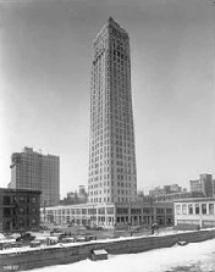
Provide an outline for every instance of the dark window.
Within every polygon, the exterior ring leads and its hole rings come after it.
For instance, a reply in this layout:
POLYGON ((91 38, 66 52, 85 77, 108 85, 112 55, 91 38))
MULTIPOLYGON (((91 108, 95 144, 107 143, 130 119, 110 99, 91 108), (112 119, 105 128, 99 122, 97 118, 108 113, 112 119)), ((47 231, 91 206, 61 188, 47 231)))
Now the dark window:
POLYGON ((189 204, 188 207, 189 214, 193 214, 193 204, 189 204))
POLYGON ((117 214, 128 214, 128 209, 126 208, 117 208, 117 214))
POLYGON ((164 209, 162 208, 157 208, 156 211, 157 214, 164 214, 164 209))
POLYGON ((202 204, 202 214, 207 214, 207 209, 206 204, 202 204))
POLYGON ((195 204, 195 214, 199 214, 200 212, 199 204, 195 204))
POLYGON ((135 208, 131 209, 131 214, 141 214, 141 209, 133 209, 135 208))
POLYGON ((3 199, 3 205, 10 205, 11 201, 10 202, 10 197, 8 196, 4 196, 3 199))
POLYGON ((9 208, 4 208, 3 211, 3 216, 6 217, 10 217, 11 215, 11 209, 9 208))
POLYGON ((166 211, 166 213, 171 214, 172 213, 172 209, 171 208, 167 208, 166 211))

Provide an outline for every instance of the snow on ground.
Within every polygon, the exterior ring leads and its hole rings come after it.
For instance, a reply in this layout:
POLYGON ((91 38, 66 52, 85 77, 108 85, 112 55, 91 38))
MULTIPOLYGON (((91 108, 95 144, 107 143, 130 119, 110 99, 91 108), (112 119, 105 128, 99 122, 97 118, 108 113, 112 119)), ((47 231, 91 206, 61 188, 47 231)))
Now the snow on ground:
MULTIPOLYGON (((107 243, 115 241, 132 240, 146 237, 150 237, 163 236, 187 232, 191 232, 190 230, 188 231, 168 230, 152 234, 145 234, 137 236, 128 237, 110 238, 95 240, 78 242, 64 243, 58 243, 54 245, 48 245, 42 244, 41 246, 34 248, 33 246, 33 248, 29 246, 19 247, 8 248, 1 250, 0 251, 0 255, 6 254, 23 252, 30 251, 35 251, 42 250, 50 248, 54 248, 71 247, 79 245, 99 243, 107 243)), ((32 232, 32 235, 36 236, 36 239, 41 240, 45 239, 50 236, 46 233, 41 234, 35 233, 32 232)), ((6 240, 1 240, 6 243, 6 240)))
MULTIPOLYGON (((43 244, 39 247, 33 248, 29 246, 19 247, 8 248, 6 249, 0 250, 0 255, 4 254, 17 253, 21 252, 32 251, 43 250, 49 248, 53 248, 72 247, 74 246, 95 243, 107 243, 115 241, 132 240, 147 237, 165 236, 170 235, 183 233, 188 232, 193 232, 192 230, 188 230, 186 231, 169 229, 167 230, 162 230, 161 232, 157 232, 153 234, 144 234, 136 236, 128 237, 111 238, 95 240, 87 241, 83 242, 73 242, 64 244, 62 243, 58 243, 54 245, 45 245, 43 244)), ((36 236, 37 239, 41 240, 46 238, 49 237, 48 233, 41 233, 43 234, 37 233, 32 233, 32 235, 36 236)), ((210 228, 212 229, 206 229, 209 230, 214 230, 214 228, 210 228)), ((205 231, 203 230, 205 229, 201 230, 199 231, 205 231)))
POLYGON ((199 243, 194 243, 183 246, 176 246, 169 248, 158 249, 136 254, 116 255, 110 255, 108 260, 94 262, 90 260, 86 260, 71 264, 65 265, 51 266, 43 268, 30 270, 33 272, 72 272, 87 272, 91 271, 96 272, 119 272, 119 270, 125 272, 169 272, 198 271, 204 272, 215 271, 215 239, 199 243))

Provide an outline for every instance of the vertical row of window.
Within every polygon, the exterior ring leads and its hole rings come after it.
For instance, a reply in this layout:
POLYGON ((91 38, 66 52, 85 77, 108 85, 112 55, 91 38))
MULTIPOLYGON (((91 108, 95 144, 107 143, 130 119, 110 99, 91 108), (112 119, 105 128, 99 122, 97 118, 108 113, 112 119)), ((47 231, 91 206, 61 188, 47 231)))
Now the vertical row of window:
POLYGON ((117 35, 117 38, 110 38, 109 43, 106 42, 104 36, 101 35, 97 40, 95 46, 95 57, 92 70, 91 97, 91 106, 90 147, 89 170, 89 197, 92 202, 111 201, 114 195, 115 201, 128 201, 136 190, 136 169, 133 124, 130 83, 130 61, 128 41, 124 36, 117 35), (109 183, 109 189, 105 189, 103 181, 109 183), (96 190, 99 188, 103 188, 103 190, 96 190))

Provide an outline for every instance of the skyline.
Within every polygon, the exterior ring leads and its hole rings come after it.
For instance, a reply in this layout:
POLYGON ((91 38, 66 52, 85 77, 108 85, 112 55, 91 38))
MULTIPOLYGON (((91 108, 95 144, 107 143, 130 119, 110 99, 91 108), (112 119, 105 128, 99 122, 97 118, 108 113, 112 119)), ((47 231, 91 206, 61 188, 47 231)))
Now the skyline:
POLYGON ((46 153, 60 156, 61 166, 61 197, 67 192, 76 189, 79 184, 87 185, 88 173, 89 104, 90 94, 90 72, 92 57, 92 42, 96 34, 111 15, 130 35, 131 56, 132 93, 137 163, 137 187, 146 190, 154 186, 175 183, 188 187, 189 179, 195 179, 203 172, 215 173, 215 127, 214 58, 215 43, 214 30, 214 10, 209 1, 190 0, 177 2, 172 0, 133 1, 131 5, 128 1, 109 1, 97 3, 97 1, 46 1, 0 1, 1 8, 0 57, 0 79, 1 87, 0 142, 2 149, 0 160, 0 170, 1 186, 7 186, 10 180, 10 157, 13 152, 20 152, 24 146, 31 146, 35 149, 41 149, 46 153))

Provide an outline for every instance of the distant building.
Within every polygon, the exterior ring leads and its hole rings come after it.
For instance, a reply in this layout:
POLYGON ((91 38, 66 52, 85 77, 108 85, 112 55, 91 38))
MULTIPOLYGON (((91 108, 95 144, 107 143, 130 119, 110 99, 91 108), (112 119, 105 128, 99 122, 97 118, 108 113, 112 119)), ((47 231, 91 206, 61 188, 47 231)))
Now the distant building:
POLYGON ((193 192, 200 192, 206 197, 212 197, 214 194, 214 183, 211 174, 200 174, 200 176, 198 180, 190 180, 190 191, 193 192))
POLYGON ((40 220, 40 192, 38 191, 18 189, 10 189, 0 188, 0 232, 23 232, 29 230, 39 230, 40 220))
POLYGON ((159 201, 173 201, 179 199, 195 198, 204 197, 203 193, 201 192, 188 192, 184 191, 186 192, 173 193, 165 194, 154 197, 153 198, 154 200, 159 201))
POLYGON ((201 184, 199 179, 197 180, 190 180, 190 192, 199 192, 203 193, 203 188, 202 184, 201 184))
POLYGON ((79 187, 79 191, 77 192, 78 191, 73 192, 69 192, 67 193, 67 197, 66 197, 62 200, 60 201, 60 205, 66 205, 77 204, 86 203, 88 199, 88 195, 86 191, 85 186, 81 185, 79 187))
POLYGON ((184 189, 180 186, 177 184, 172 184, 170 185, 165 185, 162 187, 155 187, 154 189, 150 190, 149 191, 149 196, 155 199, 164 198, 164 199, 169 196, 172 197, 169 195, 174 195, 184 193, 186 193, 186 189, 184 189))
POLYGON ((166 194, 177 193, 179 193, 183 191, 184 193, 185 189, 181 189, 183 188, 177 184, 172 184, 170 185, 164 185, 164 187, 163 187, 166 194))
POLYGON ((179 200, 175 201, 174 206, 175 221, 174 223, 176 227, 185 229, 204 228, 211 227, 215 227, 215 198, 208 198, 204 197, 204 198, 187 199, 179 200))
POLYGON ((59 202, 60 170, 60 166, 59 157, 52 155, 44 155, 39 152, 34 151, 32 148, 25 147, 23 152, 17 153, 13 153, 11 159, 11 181, 8 186, 9 188, 20 189, 38 190, 41 191, 41 206, 46 206, 57 205, 59 202))
POLYGON ((137 192, 137 202, 139 200, 143 200, 144 198, 144 191, 140 190, 138 191, 137 192))
POLYGON ((88 198, 88 195, 86 189, 84 185, 79 185, 78 197, 81 201, 81 203, 83 203, 87 202, 88 198))

